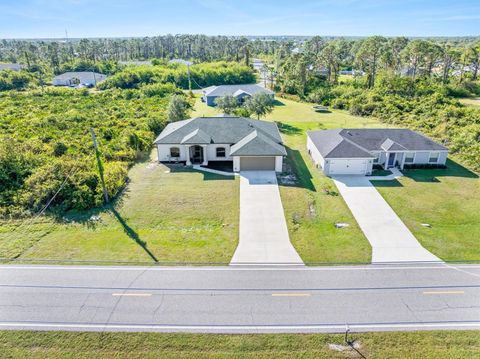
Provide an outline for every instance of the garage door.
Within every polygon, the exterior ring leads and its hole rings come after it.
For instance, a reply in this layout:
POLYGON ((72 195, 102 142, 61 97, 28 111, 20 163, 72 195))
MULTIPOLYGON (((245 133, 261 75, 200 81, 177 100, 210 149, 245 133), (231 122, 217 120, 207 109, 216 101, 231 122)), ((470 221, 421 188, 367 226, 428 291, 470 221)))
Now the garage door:
POLYGON ((329 174, 331 175, 350 174, 365 175, 366 171, 367 160, 358 159, 354 160, 340 159, 330 160, 329 174))
POLYGON ((240 170, 244 171, 249 170, 266 170, 275 171, 275 157, 240 157, 240 170))

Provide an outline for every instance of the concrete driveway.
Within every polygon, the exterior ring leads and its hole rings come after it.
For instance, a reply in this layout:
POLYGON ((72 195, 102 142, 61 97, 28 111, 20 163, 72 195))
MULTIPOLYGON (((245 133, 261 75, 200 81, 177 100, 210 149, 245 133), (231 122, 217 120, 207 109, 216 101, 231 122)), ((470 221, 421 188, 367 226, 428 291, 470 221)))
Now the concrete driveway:
POLYGON ((372 262, 376 263, 383 262, 432 261, 442 261, 425 249, 421 245, 405 225, 366 177, 362 176, 335 176, 333 180, 351 211, 360 227, 372 246, 372 262))
POLYGON ((232 259, 231 264, 303 264, 302 260, 290 242, 275 172, 271 171, 241 171, 240 176, 240 211, 239 244, 232 259))

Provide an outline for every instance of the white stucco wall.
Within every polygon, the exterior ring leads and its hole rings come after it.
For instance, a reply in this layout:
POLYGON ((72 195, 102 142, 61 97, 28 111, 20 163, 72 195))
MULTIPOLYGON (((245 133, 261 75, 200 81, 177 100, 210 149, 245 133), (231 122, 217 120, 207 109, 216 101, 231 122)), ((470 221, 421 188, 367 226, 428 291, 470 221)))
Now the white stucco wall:
POLYGON ((233 159, 233 171, 235 172, 239 172, 240 170, 240 157, 236 156, 234 156, 233 159))
MULTIPOLYGON (((207 161, 225 161, 232 160, 232 157, 230 157, 230 145, 226 144, 212 144, 207 146, 207 161), (225 149, 226 157, 216 157, 216 147, 224 147, 225 149)), ((161 161, 173 161, 170 157, 170 148, 174 147, 178 147, 180 150, 180 156, 177 161, 186 161, 188 153, 187 146, 183 145, 165 144, 157 144, 158 160, 161 161)))
POLYGON ((161 144, 157 144, 158 161, 162 162, 163 161, 168 161, 177 160, 177 159, 172 159, 170 156, 170 148, 173 147, 178 147, 180 150, 180 158, 179 156, 178 161, 186 161, 187 157, 187 152, 185 146, 181 145, 161 144))
POLYGON ((283 170, 283 156, 276 156, 275 159, 275 171, 278 172, 282 172, 283 170))
POLYGON ((446 162, 448 156, 448 152, 446 151, 431 151, 434 152, 438 152, 439 154, 437 163, 433 163, 429 162, 430 152, 428 151, 418 151, 420 152, 415 152, 414 164, 433 164, 444 165, 446 162))
POLYGON ((226 144, 210 144, 212 145, 207 145, 207 157, 208 161, 223 161, 232 160, 232 157, 230 157, 230 145, 226 144), (226 157, 217 157, 216 154, 216 148, 219 148, 217 147, 221 147, 225 148, 226 157))
POLYGON ((444 151, 445 152, 440 152, 439 157, 438 164, 445 165, 448 157, 448 152, 444 151))
POLYGON ((307 135, 307 149, 315 165, 320 167, 325 170, 325 161, 316 147, 313 143, 311 139, 307 135))

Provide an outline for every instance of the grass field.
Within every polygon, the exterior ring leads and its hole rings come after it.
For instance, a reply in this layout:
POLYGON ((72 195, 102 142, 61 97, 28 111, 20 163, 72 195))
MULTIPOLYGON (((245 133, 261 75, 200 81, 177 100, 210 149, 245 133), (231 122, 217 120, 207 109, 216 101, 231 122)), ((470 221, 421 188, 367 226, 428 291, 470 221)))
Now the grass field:
POLYGON ((339 194, 332 180, 315 168, 306 150, 306 130, 312 130, 345 127, 378 127, 383 126, 376 120, 351 116, 347 112, 336 111, 329 113, 316 113, 308 103, 301 103, 281 98, 273 111, 267 118, 278 122, 279 127, 288 149, 287 164, 299 181, 296 185, 285 185, 279 186, 291 240, 300 255, 305 262, 329 263, 346 262, 371 262, 371 248, 369 243, 358 226, 354 218, 343 199, 339 194), (334 224, 339 222, 350 223, 349 227, 341 229, 335 228, 334 224))
MULTIPOLYGON (((18 331, 0 331, 0 357, 5 358, 136 358, 290 358, 361 358, 360 354, 345 346, 343 334, 272 334, 234 335, 183 334, 140 333, 48 332, 18 331), (337 345, 345 351, 334 350, 330 345, 337 345)), ((351 334, 349 338, 356 341, 358 351, 365 357, 372 359, 407 359, 411 358, 434 359, 460 359, 477 358, 480 350, 480 336, 478 331, 433 331, 429 332, 396 332, 351 334)))
POLYGON ((480 181, 477 175, 473 173, 452 161, 447 162, 448 169, 404 170, 405 176, 395 181, 373 181, 377 189, 391 206, 424 247, 444 260, 480 260, 480 181), (422 227, 421 223, 431 224, 432 228, 422 227))
MULTIPOLYGON (((180 169, 169 171, 166 166, 143 162, 132 168, 129 174, 131 180, 124 194, 114 206, 79 214, 70 214, 61 219, 43 218, 33 221, 0 222, 0 257, 33 259, 164 262, 229 262, 238 242, 238 227, 239 191, 238 180, 180 169), (214 206, 208 205, 212 198, 222 198, 214 206)), ((310 105, 280 98, 274 110, 266 119, 277 121, 288 150, 287 169, 296 179, 291 183, 281 180, 280 190, 291 240, 303 260, 310 263, 369 262, 371 257, 370 246, 332 181, 313 166, 305 148, 307 130, 341 127, 384 127, 378 120, 352 116, 345 112, 315 113, 310 105), (341 229, 334 228, 336 222, 350 223, 349 227, 341 229)), ((376 182, 377 189, 425 247, 444 260, 480 260, 480 182, 477 176, 450 161, 448 170, 410 170, 398 181, 376 182), (430 223, 432 228, 421 227, 419 223, 430 223)), ((217 110, 207 106, 197 97, 193 116, 210 116, 218 114, 217 110)))
POLYGON ((32 225, 27 223, 16 230, 11 232, 19 223, 3 223, 0 227, 0 257, 35 259, 162 262, 166 261, 211 262, 228 263, 236 247, 238 239, 238 212, 239 208, 238 187, 238 180, 176 168, 169 169, 165 166, 150 162, 144 162, 133 167, 129 174, 131 181, 119 202, 114 205, 100 210, 79 214, 70 214, 61 220, 43 219, 32 225), (207 205, 212 198, 223 198, 214 206, 207 205), (91 220, 92 216, 98 216, 98 220, 91 220))
POLYGON ((479 107, 480 107, 480 98, 466 98, 458 100, 463 104, 468 106, 479 107))

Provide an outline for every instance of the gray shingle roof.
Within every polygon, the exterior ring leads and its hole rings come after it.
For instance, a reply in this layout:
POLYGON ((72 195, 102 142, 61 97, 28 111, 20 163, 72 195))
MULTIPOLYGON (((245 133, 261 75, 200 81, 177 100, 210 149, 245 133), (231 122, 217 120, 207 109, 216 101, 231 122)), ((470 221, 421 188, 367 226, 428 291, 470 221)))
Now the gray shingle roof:
POLYGON ((277 125, 273 122, 262 121, 249 118, 237 117, 228 116, 230 117, 199 117, 187 120, 171 123, 164 129, 154 142, 156 144, 180 144, 184 143, 193 144, 203 144, 207 143, 228 144, 232 145, 232 151, 237 155, 286 155, 286 151, 282 145, 282 140, 277 125))
POLYGON ((342 129, 331 129, 333 130, 313 131, 307 131, 308 135, 324 158, 374 158, 371 154, 361 148, 350 141, 346 140, 341 134, 342 129))
POLYGON ((23 69, 24 67, 25 66, 15 63, 0 63, 0 70, 6 70, 19 71, 23 69))
POLYGON ((275 142, 270 138, 258 131, 255 130, 246 136, 241 140, 231 147, 231 152, 229 153, 233 156, 286 156, 286 152, 285 148, 281 145, 275 142))
POLYGON ((436 150, 447 150, 447 148, 437 143, 421 134, 409 129, 343 129, 340 134, 344 137, 359 145, 369 151, 373 151, 382 150, 381 145, 388 139, 403 147, 392 148, 392 150, 401 150, 419 151, 423 150, 427 151, 436 150))
POLYGON ((67 80, 75 78, 76 78, 80 79, 80 83, 86 84, 84 83, 90 83, 99 82, 105 80, 107 76, 103 74, 98 73, 89 71, 79 71, 75 72, 68 72, 58 75, 54 77, 54 80, 67 80))
POLYGON ((392 151, 396 150, 403 151, 407 150, 407 148, 398 143, 394 141, 389 138, 387 138, 382 144, 380 147, 384 150, 387 151, 392 151))
POLYGON ((334 130, 313 131, 309 131, 308 135, 324 158, 368 158, 372 157, 370 152, 381 151, 445 151, 449 149, 416 132, 408 129, 332 129, 334 130))
POLYGON ((229 95, 233 95, 236 93, 240 93, 244 92, 250 95, 252 95, 263 92, 269 94, 273 95, 274 93, 270 90, 256 84, 242 84, 238 85, 228 85, 212 86, 205 88, 203 92, 204 92, 205 96, 213 96, 220 97, 229 95))
POLYGON ((182 139, 181 144, 207 144, 211 143, 212 140, 210 136, 200 129, 197 129, 188 134, 182 139))

